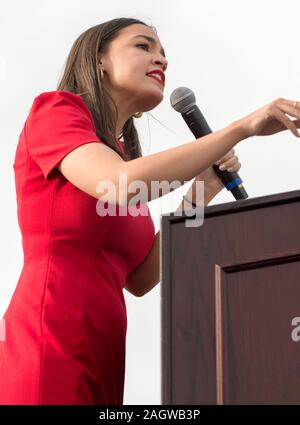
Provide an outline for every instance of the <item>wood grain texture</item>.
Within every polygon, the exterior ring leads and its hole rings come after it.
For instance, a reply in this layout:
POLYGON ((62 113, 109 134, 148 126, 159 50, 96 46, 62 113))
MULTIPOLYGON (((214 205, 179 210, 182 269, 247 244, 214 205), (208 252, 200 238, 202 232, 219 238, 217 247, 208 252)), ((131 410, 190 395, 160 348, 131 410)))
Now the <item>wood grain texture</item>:
POLYGON ((291 339, 291 319, 300 315, 300 190, 267 196, 237 201, 206 207, 204 223, 201 227, 185 227, 185 218, 167 214, 161 216, 161 286, 162 334, 162 404, 300 404, 300 344, 291 339))

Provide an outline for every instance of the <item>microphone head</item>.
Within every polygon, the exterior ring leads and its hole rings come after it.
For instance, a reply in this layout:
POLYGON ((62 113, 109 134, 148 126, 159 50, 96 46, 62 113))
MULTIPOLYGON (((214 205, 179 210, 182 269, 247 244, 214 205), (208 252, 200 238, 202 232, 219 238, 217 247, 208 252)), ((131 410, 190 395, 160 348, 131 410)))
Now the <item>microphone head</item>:
POLYGON ((170 101, 171 105, 177 112, 184 113, 196 104, 196 98, 194 93, 191 89, 184 87, 179 87, 172 92, 170 97, 170 101))

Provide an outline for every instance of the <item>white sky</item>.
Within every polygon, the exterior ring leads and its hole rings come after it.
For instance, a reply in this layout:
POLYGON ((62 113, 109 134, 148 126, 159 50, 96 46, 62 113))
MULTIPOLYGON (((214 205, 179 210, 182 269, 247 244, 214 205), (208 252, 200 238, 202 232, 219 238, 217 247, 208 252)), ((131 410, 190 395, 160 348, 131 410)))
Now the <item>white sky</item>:
MULTIPOLYGON (((169 98, 173 90, 180 86, 190 87, 195 93, 198 105, 213 131, 223 128, 233 121, 246 115, 278 97, 300 101, 300 87, 299 24, 300 2, 296 0, 255 0, 249 1, 227 0, 191 1, 167 0, 163 1, 113 0, 107 2, 91 0, 29 0, 25 1, 5 0, 1 3, 0 28, 0 109, 2 140, 0 144, 1 180, 0 190, 2 202, 0 229, 0 262, 0 318, 5 309, 17 282, 22 266, 23 257, 17 217, 13 169, 12 165, 19 135, 34 98, 43 91, 55 90, 68 52, 77 36, 91 26, 118 17, 135 17, 155 26, 169 61, 164 101, 151 112, 166 128, 145 115, 137 122, 144 155, 161 151, 195 140, 180 115, 171 108, 169 98)), ((160 284, 143 298, 135 298, 125 290, 128 320, 126 370, 124 404, 161 404, 161 335, 160 284)), ((251 138, 236 145, 235 150, 243 165, 239 173, 250 198, 299 189, 299 172, 300 140, 286 131, 273 136, 251 138)), ((189 187, 189 183, 174 192, 148 204, 158 232, 160 215, 174 210, 180 202, 181 196, 189 187)), ((209 205, 234 201, 232 196, 225 188, 209 205)))

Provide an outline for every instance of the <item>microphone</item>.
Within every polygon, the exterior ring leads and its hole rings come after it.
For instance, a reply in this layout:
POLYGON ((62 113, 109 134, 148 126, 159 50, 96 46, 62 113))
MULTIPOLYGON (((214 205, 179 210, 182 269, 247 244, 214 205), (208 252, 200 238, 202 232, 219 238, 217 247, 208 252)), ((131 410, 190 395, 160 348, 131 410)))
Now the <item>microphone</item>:
MULTIPOLYGON (((196 98, 194 93, 191 89, 184 87, 179 87, 173 91, 170 97, 171 106, 178 112, 180 112, 191 131, 196 138, 200 138, 213 132, 212 131, 201 112, 196 104, 196 98)), ((236 200, 248 198, 248 195, 242 183, 242 180, 237 172, 230 172, 226 170, 221 171, 217 165, 213 164, 213 169, 224 185, 232 194, 236 200)))

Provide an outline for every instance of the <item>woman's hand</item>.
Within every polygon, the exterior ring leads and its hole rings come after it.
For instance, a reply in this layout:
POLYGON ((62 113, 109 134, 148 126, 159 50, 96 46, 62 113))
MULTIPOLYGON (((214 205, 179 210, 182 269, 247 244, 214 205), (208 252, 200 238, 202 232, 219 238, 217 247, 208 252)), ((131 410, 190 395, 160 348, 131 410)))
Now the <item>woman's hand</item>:
MULTIPOLYGON (((196 176, 195 180, 204 181, 204 184, 209 187, 209 189, 217 194, 219 192, 225 187, 215 172, 211 165, 210 167, 200 174, 196 176)), ((215 165, 218 165, 221 170, 226 170, 232 172, 238 172, 241 167, 241 162, 240 164, 239 159, 235 154, 234 149, 231 149, 228 153, 215 163, 215 165)))
POLYGON ((260 136, 271 135, 279 132, 288 129, 297 137, 300 137, 297 129, 300 128, 300 101, 293 101, 282 98, 278 98, 270 103, 247 116, 237 121, 241 126, 245 133, 245 138, 255 136, 255 135, 260 136), (286 114, 296 118, 295 120, 291 120, 286 114))

